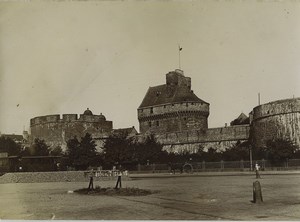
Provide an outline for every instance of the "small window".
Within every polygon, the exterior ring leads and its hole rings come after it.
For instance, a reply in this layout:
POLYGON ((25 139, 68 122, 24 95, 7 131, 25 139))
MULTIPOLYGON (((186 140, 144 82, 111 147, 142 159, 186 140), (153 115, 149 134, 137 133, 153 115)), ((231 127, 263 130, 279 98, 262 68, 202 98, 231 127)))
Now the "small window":
POLYGON ((191 105, 194 105, 194 103, 191 103, 191 105))
POLYGON ((151 106, 150 111, 150 113, 153 113, 153 108, 151 106))
POLYGON ((148 126, 151 127, 152 125, 151 120, 149 123, 148 121, 148 126))
POLYGON ((141 112, 143 112, 143 109, 141 109, 141 112))
POLYGON ((174 106, 174 104, 171 105, 174 106))
POLYGON ((159 126, 159 121, 156 121, 156 126, 159 126))
POLYGON ((188 118, 184 117, 184 121, 188 120, 186 119, 188 118))
POLYGON ((166 105, 164 105, 164 108, 166 108, 166 105))
POLYGON ((188 107, 188 103, 186 103, 186 107, 188 107))

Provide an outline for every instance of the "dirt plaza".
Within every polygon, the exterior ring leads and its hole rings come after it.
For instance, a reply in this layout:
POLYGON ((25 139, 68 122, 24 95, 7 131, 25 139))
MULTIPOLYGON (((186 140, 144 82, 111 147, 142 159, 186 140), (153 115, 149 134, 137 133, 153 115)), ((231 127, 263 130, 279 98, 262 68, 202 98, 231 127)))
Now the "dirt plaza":
MULTIPOLYGON (((88 186, 87 182, 63 182, 41 183, 12 183, 0 184, 0 219, 45 219, 68 220, 72 219, 107 220, 230 220, 300 220, 300 174, 293 174, 263 175, 260 180, 264 201, 261 205, 252 203, 252 185, 255 180, 255 176, 250 174, 240 175, 186 175, 165 175, 149 177, 138 176, 128 181, 123 181, 123 187, 133 187, 155 191, 152 195, 144 196, 103 196, 81 195, 76 193, 68 192, 88 186)), ((111 187, 115 185, 115 181, 98 181, 94 184, 103 187, 111 187)))

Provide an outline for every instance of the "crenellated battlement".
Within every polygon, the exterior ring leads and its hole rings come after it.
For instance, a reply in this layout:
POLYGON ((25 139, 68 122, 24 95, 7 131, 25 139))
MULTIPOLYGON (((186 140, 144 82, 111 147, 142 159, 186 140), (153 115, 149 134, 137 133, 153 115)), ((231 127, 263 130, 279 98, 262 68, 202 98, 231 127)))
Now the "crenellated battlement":
POLYGON ((78 122, 88 122, 92 123, 94 122, 96 123, 107 122, 105 116, 101 114, 99 115, 92 115, 80 114, 78 119, 78 114, 62 114, 62 118, 59 114, 56 114, 52 115, 40 116, 30 119, 30 126, 33 126, 41 124, 54 123, 59 123, 78 122))
MULTIPOLYGON (((85 136, 87 132, 94 138, 104 138, 108 136, 112 131, 113 125, 112 121, 107 121, 104 115, 95 115, 88 109, 82 114, 66 114, 58 115, 60 114, 41 116, 35 117, 30 120, 31 139, 32 142, 36 138, 42 139, 46 141, 48 145, 52 148, 59 146, 63 149, 65 149, 67 145, 67 141, 75 136, 78 138, 85 136)), ((97 140, 99 144, 102 143, 97 140)))

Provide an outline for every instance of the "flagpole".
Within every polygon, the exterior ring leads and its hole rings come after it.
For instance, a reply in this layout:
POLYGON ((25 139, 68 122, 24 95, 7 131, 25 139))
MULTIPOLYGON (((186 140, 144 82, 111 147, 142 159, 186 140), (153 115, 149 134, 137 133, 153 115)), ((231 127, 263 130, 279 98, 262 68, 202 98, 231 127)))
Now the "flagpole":
POLYGON ((182 46, 181 48, 179 44, 178 45, 179 60, 179 68, 181 71, 181 60, 180 53, 182 49, 182 46))
POLYGON ((179 59, 179 69, 181 69, 180 58, 180 45, 178 45, 179 59))

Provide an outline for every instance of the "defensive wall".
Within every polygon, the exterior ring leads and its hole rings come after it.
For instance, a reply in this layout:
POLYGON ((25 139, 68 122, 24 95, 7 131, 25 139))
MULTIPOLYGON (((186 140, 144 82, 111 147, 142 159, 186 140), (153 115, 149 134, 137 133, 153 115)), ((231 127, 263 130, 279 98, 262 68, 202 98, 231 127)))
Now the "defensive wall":
POLYGON ((186 101, 186 102, 167 104, 160 106, 146 107, 138 110, 138 114, 140 125, 140 131, 143 132, 148 130, 151 125, 150 131, 155 132, 173 132, 178 129, 180 131, 200 129, 207 129, 208 125, 207 118, 209 114, 209 104, 204 103, 190 102, 186 101))
POLYGON ((265 147, 267 140, 273 140, 277 138, 284 139, 288 139, 295 143, 296 145, 300 146, 300 98, 294 98, 292 99, 287 99, 275 101, 255 107, 253 110, 251 118, 251 131, 253 142, 256 147, 265 147))
POLYGON ((107 121, 103 115, 94 115, 90 113, 86 114, 80 114, 79 119, 77 114, 63 114, 62 117, 58 114, 54 115, 49 115, 36 117, 30 120, 31 138, 31 143, 36 138, 45 140, 48 145, 52 148, 59 146, 64 150, 66 149, 67 141, 75 136, 79 139, 87 133, 91 134, 93 138, 94 138, 98 148, 103 146, 103 139, 107 138, 112 131, 112 121, 107 121))
MULTIPOLYGON (((198 130, 185 131, 168 133, 159 134, 155 134, 155 137, 159 143, 163 144, 165 150, 169 152, 173 152, 177 153, 188 152, 193 153, 197 152, 200 148, 206 151, 210 148, 212 148, 218 151, 222 151, 235 145, 238 141, 241 142, 247 141, 249 139, 250 131, 250 127, 247 123, 247 125, 240 125, 224 127, 212 128, 207 129, 207 131, 203 132, 202 129, 198 130)), ((148 134, 140 134, 140 140, 141 140, 148 134)))

